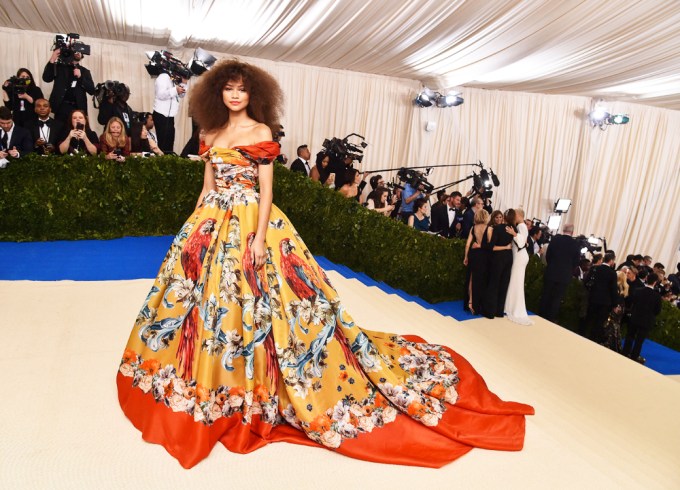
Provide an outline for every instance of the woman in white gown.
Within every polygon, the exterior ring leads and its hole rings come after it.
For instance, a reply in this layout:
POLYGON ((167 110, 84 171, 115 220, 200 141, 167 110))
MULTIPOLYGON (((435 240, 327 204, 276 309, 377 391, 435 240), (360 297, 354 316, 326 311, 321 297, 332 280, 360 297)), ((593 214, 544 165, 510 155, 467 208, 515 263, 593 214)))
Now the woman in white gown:
POLYGON ((504 309, 508 319, 516 323, 527 325, 532 325, 533 323, 529 318, 526 309, 525 302, 524 287, 525 271, 529 258, 526 248, 528 234, 528 230, 524 222, 524 213, 522 209, 515 209, 516 217, 517 234, 514 238, 512 247, 513 257, 510 282, 508 290, 504 309))

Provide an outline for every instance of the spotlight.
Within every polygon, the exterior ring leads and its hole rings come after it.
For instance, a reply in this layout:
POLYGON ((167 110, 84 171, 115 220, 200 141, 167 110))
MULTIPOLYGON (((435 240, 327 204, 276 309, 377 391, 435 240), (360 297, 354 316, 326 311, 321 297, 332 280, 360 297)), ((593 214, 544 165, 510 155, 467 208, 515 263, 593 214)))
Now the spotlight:
POLYGON ((600 126, 605 124, 610 115, 605 108, 601 106, 597 106, 594 110, 590 112, 588 116, 592 124, 600 126))
POLYGON ((414 101, 417 106, 424 107, 428 107, 432 106, 435 99, 435 94, 430 90, 426 88, 418 94, 414 101))
POLYGON ((608 124, 615 124, 619 125, 628 123, 630 119, 628 115, 624 114, 618 114, 614 115, 611 115, 608 119, 608 124))
POLYGON ((441 108, 457 106, 463 103, 464 99, 456 92, 452 92, 447 95, 437 94, 436 101, 436 105, 441 108))
POLYGON ((559 198, 555 203, 553 212, 558 213, 565 213, 569 211, 571 204, 571 200, 569 199, 563 198, 559 198))
POLYGON ((562 214, 557 214, 555 215, 550 215, 548 219, 547 225, 548 227, 551 231, 555 231, 559 229, 561 222, 562 218, 562 214))
POLYGON ((217 60, 216 58, 206 51, 199 47, 195 51, 193 56, 187 65, 188 65, 193 74, 200 75, 211 68, 217 60))
POLYGON ((588 117, 592 127, 598 127, 602 130, 606 129, 608 125, 619 125, 626 124, 631 120, 628 114, 611 114, 605 106, 602 100, 599 100, 593 109, 588 115, 588 117))

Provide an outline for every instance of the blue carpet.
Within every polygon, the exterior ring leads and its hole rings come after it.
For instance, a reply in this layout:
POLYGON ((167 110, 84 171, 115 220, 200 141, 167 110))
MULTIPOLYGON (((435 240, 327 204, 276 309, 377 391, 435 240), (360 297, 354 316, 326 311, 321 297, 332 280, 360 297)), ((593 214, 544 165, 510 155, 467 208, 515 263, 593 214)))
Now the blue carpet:
MULTIPOLYGON (((14 243, 16 242, 0 242, 0 280, 29 280, 42 281, 65 280, 87 281, 135 279, 156 277, 160 265, 172 241, 172 236, 155 237, 128 237, 111 240, 92 240, 14 243)), ((463 301, 447 302, 432 304, 375 280, 363 273, 353 271, 345 266, 333 263, 318 255, 316 259, 325 270, 333 270, 348 278, 354 278, 366 285, 377 287, 386 292, 458 320, 463 321, 480 317, 463 311, 463 301)), ((680 353, 648 340, 643 345, 642 354, 647 360, 646 366, 662 374, 680 375, 680 353)))

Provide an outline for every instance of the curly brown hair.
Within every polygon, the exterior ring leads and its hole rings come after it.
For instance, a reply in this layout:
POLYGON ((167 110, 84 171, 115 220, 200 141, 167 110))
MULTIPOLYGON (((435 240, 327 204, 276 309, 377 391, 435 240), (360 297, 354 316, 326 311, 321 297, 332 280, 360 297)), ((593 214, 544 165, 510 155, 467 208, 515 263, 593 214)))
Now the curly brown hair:
POLYGON ((228 59, 215 64, 212 69, 202 75, 190 92, 189 110, 191 115, 200 128, 208 132, 223 127, 229 119, 229 109, 225 106, 222 96, 222 89, 230 81, 242 81, 250 97, 246 112, 252 119, 265 124, 276 134, 280 129, 279 121, 282 114, 283 98, 283 92, 275 78, 265 71, 255 66, 240 61, 236 59, 228 59))

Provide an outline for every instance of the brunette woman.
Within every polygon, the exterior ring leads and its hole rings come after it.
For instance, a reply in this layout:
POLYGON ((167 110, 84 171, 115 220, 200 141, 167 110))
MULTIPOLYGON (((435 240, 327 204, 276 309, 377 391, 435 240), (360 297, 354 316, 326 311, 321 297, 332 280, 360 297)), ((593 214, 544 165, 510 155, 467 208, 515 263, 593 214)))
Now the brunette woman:
POLYGON ((69 155, 86 153, 92 155, 96 155, 99 150, 99 139, 94 131, 90 129, 89 124, 88 117, 85 112, 79 109, 75 109, 71 113, 68 119, 69 125, 62 134, 61 141, 58 147, 61 154, 69 154, 69 155))
POLYGON ((517 233, 514 227, 516 218, 514 210, 510 209, 499 219, 495 211, 492 216, 494 224, 487 229, 487 236, 491 253, 489 265, 488 282, 483 305, 483 313, 488 318, 503 317, 505 301, 511 273, 512 263, 512 240, 517 233))

